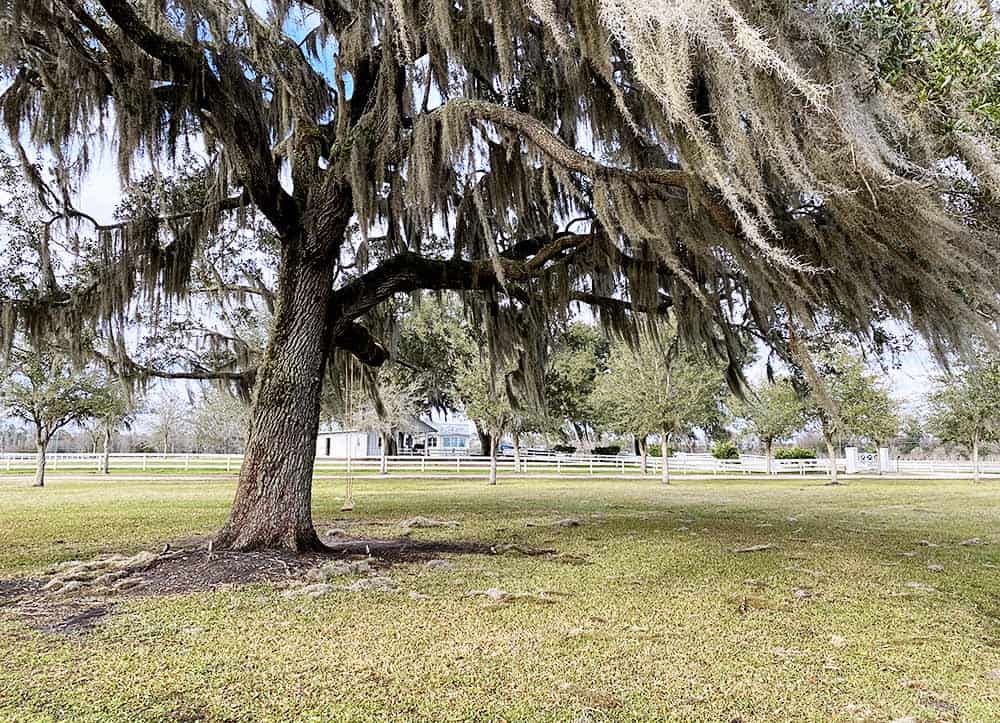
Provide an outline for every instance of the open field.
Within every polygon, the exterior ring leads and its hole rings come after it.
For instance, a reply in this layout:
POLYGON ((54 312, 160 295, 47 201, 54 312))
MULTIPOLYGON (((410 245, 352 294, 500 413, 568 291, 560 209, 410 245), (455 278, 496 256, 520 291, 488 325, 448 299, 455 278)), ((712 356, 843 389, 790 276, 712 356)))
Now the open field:
MULTIPOLYGON (((417 560, 375 565, 401 592, 335 590, 317 599, 285 597, 273 583, 120 599, 94 628, 70 633, 41 632, 23 610, 9 602, 0 611, 0 720, 400 720, 423 719, 532 720, 895 720, 1000 721, 1000 483, 860 480, 835 489, 813 480, 679 480, 668 489, 650 481, 611 479, 506 480, 493 489, 478 481, 445 479, 360 482, 355 512, 340 513, 342 482, 321 478, 315 490, 315 515, 322 528, 345 527, 353 537, 398 538, 400 521, 418 515, 459 522, 459 527, 412 530, 411 540, 507 543, 556 551, 543 556, 442 553, 452 567, 434 570, 417 560), (499 601, 468 593, 492 588, 519 594, 499 601), (773 549, 738 554, 733 549, 766 544, 773 549), (578 526, 552 524, 571 518, 578 526)), ((0 578, 36 576, 52 562, 158 549, 167 541, 207 534, 223 520, 234 487, 231 478, 179 476, 154 479, 53 478, 43 491, 0 480, 0 578)))

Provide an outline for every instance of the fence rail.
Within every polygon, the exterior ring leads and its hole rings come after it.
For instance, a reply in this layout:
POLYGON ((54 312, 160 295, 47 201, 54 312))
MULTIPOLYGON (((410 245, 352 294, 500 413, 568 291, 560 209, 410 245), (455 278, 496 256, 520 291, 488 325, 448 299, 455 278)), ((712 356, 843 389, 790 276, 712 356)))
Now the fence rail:
MULTIPOLYGON (((516 460, 510 455, 499 456, 497 463, 498 472, 504 474, 602 476, 658 476, 662 469, 662 458, 648 457, 645 473, 639 456, 595 456, 531 453, 516 460)), ((402 456, 353 458, 350 462, 351 473, 364 475, 487 475, 490 465, 490 458, 479 456, 402 456)), ((205 454, 163 454, 117 453, 109 457, 111 472, 172 472, 237 473, 243 455, 205 454)), ((767 472, 766 458, 759 455, 744 455, 736 460, 718 460, 707 454, 676 454, 669 459, 670 472, 709 475, 761 475, 767 472)), ((938 461, 899 461, 891 462, 890 474, 911 477, 972 477, 974 468, 970 462, 938 461)), ((103 464, 103 454, 50 453, 47 457, 49 471, 80 472, 99 471, 103 464)), ((772 473, 778 475, 824 475, 829 473, 829 461, 822 459, 772 460, 772 473)), ((36 462, 35 454, 0 454, 0 471, 25 473, 33 470, 36 462)), ((342 475, 348 471, 348 460, 340 458, 318 457, 315 466, 316 475, 342 475)), ((982 475, 1000 475, 1000 463, 991 462, 980 465, 982 475)), ((878 468, 869 466, 858 469, 861 474, 878 474, 878 468)), ((839 458, 836 462, 839 471, 845 471, 846 460, 839 458)))

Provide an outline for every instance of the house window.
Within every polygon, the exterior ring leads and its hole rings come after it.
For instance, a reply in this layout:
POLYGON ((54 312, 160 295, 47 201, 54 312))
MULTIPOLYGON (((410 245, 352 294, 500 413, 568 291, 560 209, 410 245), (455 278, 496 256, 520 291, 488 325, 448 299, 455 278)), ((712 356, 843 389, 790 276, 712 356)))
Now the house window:
POLYGON ((450 436, 450 437, 443 437, 443 447, 451 449, 463 449, 467 446, 465 437, 450 436))
POLYGON ((427 448, 436 448, 438 445, 438 438, 435 436, 427 436, 427 448))

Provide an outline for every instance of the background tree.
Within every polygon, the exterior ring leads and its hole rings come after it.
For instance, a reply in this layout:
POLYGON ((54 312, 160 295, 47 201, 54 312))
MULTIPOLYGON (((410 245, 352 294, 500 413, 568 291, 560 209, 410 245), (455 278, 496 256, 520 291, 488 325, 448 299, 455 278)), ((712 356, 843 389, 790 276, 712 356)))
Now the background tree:
MULTIPOLYGON (((373 374, 369 384, 370 398, 357 411, 352 420, 360 429, 376 431, 379 436, 380 462, 380 474, 387 474, 388 469, 387 457, 395 446, 395 436, 402 425, 418 417, 426 405, 426 398, 418 386, 401 380, 391 367, 383 367, 373 374)), ((349 424, 346 428, 350 429, 354 426, 349 424)))
MULTIPOLYGON (((123 426, 127 427, 132 423, 137 406, 137 400, 118 381, 112 379, 105 382, 93 401, 92 415, 102 441, 101 472, 106 475, 110 473, 110 454, 113 437, 123 426)), ((221 425, 226 423, 223 417, 218 420, 221 425)))
POLYGON ((937 381, 938 387, 929 397, 930 414, 929 425, 934 434, 945 441, 962 443, 971 447, 975 481, 980 482, 980 448, 983 443, 1000 441, 1000 359, 994 356, 983 354, 974 361, 959 368, 952 374, 943 376, 937 381))
POLYGON ((8 369, 8 376, 0 386, 0 407, 6 408, 10 415, 31 425, 34 429, 37 454, 35 486, 44 487, 47 458, 47 449, 54 434, 68 425, 93 416, 98 408, 97 402, 104 392, 104 384, 94 370, 75 370, 70 362, 51 352, 19 350, 13 352, 8 369))
POLYGON ((404 309, 400 315, 397 344, 394 355, 401 363, 394 372, 405 385, 415 387, 425 402, 425 411, 455 412, 461 407, 456 388, 456 381, 460 373, 479 352, 458 299, 452 295, 443 294, 439 296, 422 298, 412 309, 404 309))
POLYGON ((499 443, 504 433, 510 429, 515 413, 508 392, 508 376, 504 369, 498 368, 484 351, 477 361, 470 362, 460 371, 457 381, 457 389, 466 415, 485 430, 489 437, 489 447, 484 451, 490 457, 489 485, 497 485, 497 455, 499 443))
POLYGON ((770 382, 765 382, 752 389, 746 400, 738 405, 737 415, 747 423, 749 430, 764 444, 766 459, 766 471, 768 475, 773 474, 773 442, 787 438, 801 429, 805 422, 805 410, 802 398, 790 379, 785 378, 770 382))
POLYGON ((922 447, 924 442, 928 435, 928 428, 925 420, 920 414, 910 413, 902 416, 900 423, 900 433, 895 442, 895 447, 901 454, 906 455, 922 447))
POLYGON ((690 434, 696 429, 707 429, 717 424, 722 414, 722 405, 725 394, 725 377, 718 367, 691 352, 679 352, 676 348, 664 347, 658 342, 647 340, 634 350, 621 343, 612 348, 607 371, 599 376, 594 393, 594 402, 604 420, 614 429, 629 430, 638 435, 641 440, 654 433, 660 435, 662 456, 662 482, 668 485, 670 477, 669 460, 671 439, 690 434))
POLYGON ((585 433, 593 431, 595 420, 595 412, 591 404, 593 392, 598 374, 606 368, 610 345, 601 330, 592 325, 577 321, 570 324, 555 337, 548 370, 545 379, 545 397, 548 413, 562 425, 572 430, 578 442, 582 442, 585 433))
MULTIPOLYGON (((311 519, 311 481, 324 375, 347 352, 375 367, 389 358, 393 337, 381 323, 385 307, 418 290, 457 289, 488 324, 494 352, 530 354, 544 329, 572 303, 587 303, 607 329, 635 337, 636 314, 678 311, 678 332, 692 348, 706 345, 735 367, 745 354, 738 332, 751 326, 768 342, 790 317, 803 323, 829 313, 868 337, 875 308, 910 322, 941 350, 988 326, 998 310, 997 151, 993 136, 964 121, 970 106, 962 102, 920 103, 920 89, 886 80, 883 31, 865 14, 868 3, 628 0, 443 3, 439 0, 265 1, 130 0, 11 0, 0 6, 0 73, 11 80, 0 101, 8 137, 63 238, 82 234, 80 258, 53 286, 45 262, 32 269, 31 292, 4 300, 1 332, 67 330, 87 323, 108 337, 140 298, 170 302, 191 294, 192 267, 218 229, 266 221, 277 258, 270 333, 260 358, 236 355, 228 369, 133 370, 216 378, 254 389, 247 449, 230 517, 216 540, 217 548, 320 547, 311 519), (178 149, 203 144, 209 153, 200 192, 174 208, 152 203, 114 225, 97 224, 73 205, 74 187, 101 145, 116 148, 123 181, 139 166, 158 165, 164 178, 178 149), (37 172, 28 152, 56 160, 54 174, 37 172), (306 16, 307 30, 294 32, 291 13, 306 16)), ((907 67, 913 76, 930 70, 932 58, 917 53, 907 67)), ((969 12, 984 36, 992 34, 991 17, 969 12)), ((120 336, 110 356, 125 364, 120 336)), ((52 258, 44 233, 32 241, 52 258)), ((541 372, 533 357, 517 368, 541 372)))
MULTIPOLYGON (((223 390, 210 388, 192 403, 185 420, 190 430, 195 447, 197 451, 229 454, 240 452, 245 441, 248 419, 248 409, 246 404, 223 390)), ((179 402, 175 396, 167 402, 167 409, 163 419, 158 420, 158 425, 162 431, 184 424, 179 402)))
POLYGON ((811 370, 807 373, 810 389, 804 407, 805 419, 818 427, 822 434, 826 448, 832 485, 839 484, 836 446, 843 437, 850 436, 880 445, 889 443, 900 429, 897 406, 882 382, 874 375, 867 371, 863 362, 842 347, 836 346, 813 355, 809 362, 811 370))
POLYGON ((151 435, 157 448, 165 455, 175 452, 179 442, 187 443, 190 431, 190 418, 191 404, 190 400, 184 397, 175 389, 162 390, 148 409, 155 415, 151 435))

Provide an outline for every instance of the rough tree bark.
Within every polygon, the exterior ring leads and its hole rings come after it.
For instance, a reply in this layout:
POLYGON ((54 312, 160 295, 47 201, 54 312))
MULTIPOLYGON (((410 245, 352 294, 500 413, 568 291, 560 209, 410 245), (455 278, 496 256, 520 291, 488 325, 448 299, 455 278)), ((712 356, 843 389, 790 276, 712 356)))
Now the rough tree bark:
POLYGON ((773 475, 773 440, 769 439, 765 440, 766 452, 766 474, 769 476, 773 475))
POLYGON ((314 529, 311 516, 311 490, 319 421, 322 381, 334 326, 329 306, 335 266, 330 257, 346 226, 348 213, 326 239, 308 243, 302 238, 284 239, 276 306, 268 345, 261 365, 251 411, 250 430, 236 495, 228 520, 214 541, 217 548, 241 550, 281 548, 299 552, 324 548, 314 529))
POLYGON ((648 471, 648 441, 645 435, 637 435, 636 438, 639 450, 640 460, 641 474, 646 475, 648 471))
POLYGON ((520 473, 522 470, 522 463, 520 451, 520 433, 513 433, 513 445, 514 469, 516 473, 520 473))

